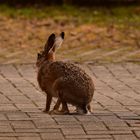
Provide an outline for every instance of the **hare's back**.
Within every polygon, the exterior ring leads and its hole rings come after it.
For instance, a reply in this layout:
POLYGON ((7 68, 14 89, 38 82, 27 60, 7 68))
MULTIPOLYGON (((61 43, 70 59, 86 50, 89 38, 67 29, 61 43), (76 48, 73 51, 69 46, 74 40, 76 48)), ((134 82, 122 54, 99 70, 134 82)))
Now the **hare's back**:
POLYGON ((58 78, 61 77, 71 77, 69 78, 80 80, 79 83, 80 81, 84 81, 87 80, 85 81, 91 80, 91 79, 87 73, 83 70, 74 64, 72 63, 64 62, 60 61, 56 61, 56 62, 51 63, 49 67, 49 70, 51 73, 52 74, 56 77, 58 78))

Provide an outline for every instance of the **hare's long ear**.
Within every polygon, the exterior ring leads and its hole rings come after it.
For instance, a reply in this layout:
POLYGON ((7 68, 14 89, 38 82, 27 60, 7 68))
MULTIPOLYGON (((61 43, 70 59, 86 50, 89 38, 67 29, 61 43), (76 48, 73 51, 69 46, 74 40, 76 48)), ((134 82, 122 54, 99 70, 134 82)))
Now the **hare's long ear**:
POLYGON ((63 33, 65 32, 61 32, 61 33, 57 38, 56 36, 55 42, 53 46, 52 51, 55 52, 55 49, 61 47, 62 43, 64 39, 65 34, 63 33))
POLYGON ((48 53, 51 48, 52 48, 55 42, 55 34, 54 33, 50 35, 45 45, 44 50, 45 53, 48 53))
POLYGON ((62 39, 64 39, 65 33, 63 32, 61 32, 60 37, 61 35, 62 39))

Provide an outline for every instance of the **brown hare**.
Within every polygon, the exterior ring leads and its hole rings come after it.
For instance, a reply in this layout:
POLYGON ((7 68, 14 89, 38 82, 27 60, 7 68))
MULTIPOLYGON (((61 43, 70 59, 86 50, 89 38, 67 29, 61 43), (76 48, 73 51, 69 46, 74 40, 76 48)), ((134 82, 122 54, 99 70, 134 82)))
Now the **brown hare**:
POLYGON ((42 52, 38 54, 36 63, 38 70, 38 75, 37 77, 40 88, 47 94, 46 106, 45 111, 51 114, 69 114, 69 110, 67 104, 68 103, 74 105, 79 113, 82 114, 90 114, 91 110, 90 103, 92 100, 94 92, 94 85, 92 79, 86 74, 84 70, 83 70, 77 66, 71 63, 59 61, 55 61, 55 51, 57 47, 61 46, 62 43, 64 38, 64 32, 62 32, 57 38, 55 34, 51 34, 48 39, 43 51, 42 52), (50 105, 52 101, 52 97, 57 97, 57 101, 52 111, 48 111, 50 110, 50 105), (62 108, 60 111, 59 108, 60 104, 62 104, 62 108))

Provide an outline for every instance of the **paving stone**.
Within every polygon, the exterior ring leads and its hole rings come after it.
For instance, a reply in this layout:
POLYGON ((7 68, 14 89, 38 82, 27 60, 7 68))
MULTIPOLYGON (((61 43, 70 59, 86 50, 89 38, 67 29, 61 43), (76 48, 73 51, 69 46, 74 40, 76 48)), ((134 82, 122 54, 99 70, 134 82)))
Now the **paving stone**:
POLYGON ((55 127, 53 128, 57 127, 57 125, 55 121, 51 118, 47 118, 49 119, 37 119, 33 120, 33 121, 37 128, 52 128, 55 127))
POLYGON ((38 101, 45 102, 46 100, 46 96, 40 92, 36 89, 34 88, 36 87, 31 86, 33 87, 29 87, 23 88, 25 87, 20 87, 20 91, 25 95, 27 95, 25 96, 31 99, 29 100, 32 100, 36 102, 40 102, 38 101), (43 95, 44 95, 44 96, 43 97, 43 95))
POLYGON ((0 133, 9 132, 14 132, 11 126, 9 125, 0 125, 0 133))
POLYGON ((2 75, 5 75, 5 77, 10 78, 14 78, 15 79, 16 78, 20 78, 20 76, 17 71, 13 65, 3 65, 0 67, 0 71, 4 74, 2 75))
POLYGON ((139 65, 131 63, 126 63, 124 66, 127 71, 131 74, 133 75, 131 76, 133 76, 137 79, 139 79, 140 77, 139 69, 139 65))
POLYGON ((116 126, 118 127, 110 126, 109 125, 109 130, 140 130, 140 127, 131 127, 129 126, 125 127, 120 127, 116 126))
POLYGON ((91 139, 95 138, 98 139, 96 138, 101 139, 111 138, 111 136, 109 135, 72 135, 70 136, 66 136, 66 138, 72 138, 70 139, 74 138, 73 139, 79 138, 80 139, 85 139, 86 138, 91 139))
POLYGON ((63 128, 61 129, 64 135, 79 135, 77 134, 81 135, 79 134, 85 134, 84 130, 81 128, 72 128, 74 129, 68 128, 63 128))
POLYGON ((14 132, 10 133, 12 132, 9 132, 5 133, 0 133, 0 137, 39 137, 39 134, 37 133, 16 133, 14 132))
POLYGON ((18 110, 15 106, 14 104, 0 104, 0 112, 8 112, 6 111, 12 112, 10 111, 14 112, 12 111, 18 111, 18 110))
POLYGON ((14 96, 8 96, 9 100, 10 99, 15 103, 25 104, 26 103, 31 103, 31 102, 27 97, 22 95, 21 97, 21 95, 19 96, 15 95, 17 96, 12 95, 14 96))
POLYGON ((14 128, 35 128, 34 123, 33 125, 32 121, 12 121, 11 124, 14 128))
POLYGON ((91 116, 84 116, 80 115, 82 116, 76 116, 76 117, 79 121, 83 123, 86 122, 96 122, 100 120, 95 116, 93 115, 94 116, 89 115, 91 116))
POLYGON ((22 112, 16 112, 14 113, 8 113, 6 114, 8 118, 8 120, 28 120, 30 118, 27 116, 28 115, 22 112))
POLYGON ((40 112, 39 107, 38 109, 34 103, 30 103, 28 104, 15 104, 16 107, 23 112, 27 112, 25 113, 30 112, 40 112))
POLYGON ((64 124, 64 125, 73 124, 73 125, 77 124, 81 124, 81 122, 77 121, 58 121, 57 123, 61 125, 64 124))
POLYGON ((17 140, 17 138, 11 137, 0 137, 0 140, 17 140))
POLYGON ((10 122, 7 120, 0 120, 0 126, 5 126, 10 125, 10 122))
POLYGON ((140 138, 140 131, 134 131, 136 135, 136 136, 140 138))
POLYGON ((135 120, 131 119, 130 121, 129 119, 125 121, 131 126, 134 127, 140 127, 140 120, 138 119, 135 120))
POLYGON ((107 130, 106 126, 102 123, 104 122, 95 122, 91 123, 87 123, 83 124, 84 127, 86 131, 93 130, 107 130))
POLYGON ((44 118, 45 119, 50 118, 52 117, 48 114, 43 112, 31 112, 27 113, 30 117, 34 119, 34 118, 39 119, 44 118))
POLYGON ((61 140, 59 139, 63 140, 64 138, 62 134, 60 133, 50 133, 52 134, 48 133, 41 133, 41 136, 43 140, 61 140))
POLYGON ((32 102, 30 103, 25 103, 27 104, 23 103, 15 103, 15 106, 17 106, 17 108, 22 109, 20 110, 31 109, 36 109, 38 108, 34 105, 36 104, 33 104, 32 102))
POLYGON ((92 140, 113 140, 113 138, 106 138, 102 139, 98 138, 100 139, 89 139, 92 140))
POLYGON ((56 129, 57 128, 67 128, 65 129, 69 128, 73 129, 74 128, 81 128, 81 124, 60 124, 56 126, 55 124, 56 129))
POLYGON ((1 103, 0 101, 1 104, 6 104, 7 103, 8 104, 12 102, 7 98, 6 97, 6 96, 0 94, 1 103))
MULTIPOLYGON (((127 114, 128 110, 130 112, 129 110, 124 107, 125 106, 119 105, 120 106, 114 105, 116 106, 106 106, 107 109, 113 112, 118 113, 116 112, 120 113, 118 112, 122 113, 126 114, 125 113, 127 114)), ((132 113, 132 112, 131 111, 131 113, 132 113)))
POLYGON ((39 137, 18 137, 18 140, 41 140, 41 138, 39 137))
POLYGON ((8 97, 10 95, 18 95, 18 96, 23 94, 20 92, 14 87, 9 83, 6 83, 0 86, 0 90, 3 94, 4 95, 8 97))
POLYGON ((7 120, 6 116, 4 114, 0 114, 0 121, 3 120, 7 120))
POLYGON ((104 134, 102 135, 107 134, 111 134, 109 135, 118 134, 118 135, 125 134, 132 134, 132 131, 128 130, 117 130, 113 131, 107 130, 109 131, 105 130, 107 131, 87 131, 87 134, 96 134, 94 135, 98 134, 100 135, 104 134))
POLYGON ((134 136, 136 135, 113 135, 115 139, 116 140, 139 140, 134 136))
POLYGON ((105 121, 105 123, 108 127, 111 126, 122 126, 123 127, 128 125, 124 122, 122 121, 118 122, 120 121, 117 122, 117 121, 110 120, 112 121, 105 121))
POLYGON ((125 111, 117 112, 119 111, 116 112, 115 110, 115 114, 121 118, 123 119, 132 118, 137 118, 138 116, 138 118, 140 117, 133 112, 129 111, 125 111))
POLYGON ((61 123, 66 122, 72 122, 70 123, 75 122, 76 124, 77 120, 72 116, 57 116, 59 115, 55 116, 53 114, 54 119, 59 123, 63 122, 61 123))
MULTIPOLYGON (((71 138, 73 139, 69 138, 71 139, 67 138, 66 140, 82 140, 80 139, 76 139, 74 138, 75 139, 71 138)), ((89 140, 87 139, 81 139, 84 140, 89 140)), ((91 139, 90 138, 90 140, 91 140, 91 139)), ((95 139, 94 138, 94 140, 95 140, 95 139)), ((99 139, 98 138, 98 140, 99 140, 99 139)))
MULTIPOLYGON (((140 139, 140 97, 139 93, 140 89, 140 65, 134 64, 124 64, 126 65, 119 64, 91 65, 85 64, 82 66, 92 77, 95 82, 96 89, 93 100, 91 104, 93 111, 93 115, 50 115, 41 111, 45 108, 46 100, 46 95, 39 89, 36 78, 36 73, 34 68, 32 64, 24 65, 25 64, 16 66, 12 65, 0 65, 0 140, 40 140, 65 139, 70 140, 75 139, 92 140, 135 140, 140 139), (133 65, 135 69, 137 70, 133 69, 133 65)), ((73 112, 76 108, 69 104, 70 111, 73 112)), ((52 109, 56 101, 54 98, 52 103, 51 108, 52 109)))
POLYGON ((34 79, 37 77, 33 74, 36 73, 32 65, 20 65, 15 67, 19 68, 18 69, 18 70, 22 76, 30 81, 33 81, 31 79, 35 80, 34 79))
POLYGON ((60 130, 58 129, 53 128, 51 129, 44 129, 30 128, 19 128, 15 129, 15 132, 22 132, 27 133, 25 132, 38 133, 44 132, 51 133, 57 133, 58 132, 59 134, 60 130))

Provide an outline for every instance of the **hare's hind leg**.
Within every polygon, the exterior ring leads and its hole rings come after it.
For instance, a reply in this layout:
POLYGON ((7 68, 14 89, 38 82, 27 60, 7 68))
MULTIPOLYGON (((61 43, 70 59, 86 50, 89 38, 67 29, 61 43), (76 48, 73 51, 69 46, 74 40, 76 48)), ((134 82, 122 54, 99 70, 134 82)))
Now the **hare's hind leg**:
POLYGON ((69 110, 66 102, 64 101, 62 101, 62 108, 60 112, 63 114, 69 114, 69 110))
POLYGON ((69 110, 66 102, 63 98, 63 93, 62 92, 59 92, 58 96, 59 95, 56 105, 54 106, 54 110, 50 112, 50 114, 54 114, 59 115, 69 114, 69 110), (59 109, 58 105, 59 107, 62 102, 62 108, 59 112, 58 107, 59 109))
POLYGON ((67 105, 67 101, 66 103, 64 96, 63 91, 59 91, 59 97, 62 103, 62 108, 60 112, 62 112, 64 114, 69 114, 69 110, 67 105))
POLYGON ((52 115, 54 114, 57 115, 62 115, 69 114, 69 112, 68 107, 66 102, 62 102, 62 109, 60 111, 58 110, 61 103, 61 101, 62 100, 58 99, 55 105, 53 110, 48 113, 52 115))
POLYGON ((49 114, 56 114, 58 112, 61 102, 60 98, 58 98, 56 103, 53 109, 53 110, 50 111, 49 114))

